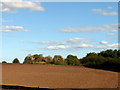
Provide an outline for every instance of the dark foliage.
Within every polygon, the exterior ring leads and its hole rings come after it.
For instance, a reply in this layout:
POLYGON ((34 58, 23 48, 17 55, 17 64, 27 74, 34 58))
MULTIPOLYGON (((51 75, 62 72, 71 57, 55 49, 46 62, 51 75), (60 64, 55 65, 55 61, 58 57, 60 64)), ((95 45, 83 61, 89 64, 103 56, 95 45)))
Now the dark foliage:
POLYGON ((115 71, 120 72, 120 50, 113 50, 109 49, 111 50, 102 51, 99 53, 91 53, 87 54, 87 56, 82 58, 81 60, 80 58, 80 60, 83 65, 84 66, 92 68, 102 69, 107 70, 115 71))
POLYGON ((68 55, 66 59, 65 59, 60 55, 56 55, 52 58, 51 56, 43 57, 43 55, 41 54, 30 55, 26 56, 23 63, 26 64, 49 64, 64 65, 82 66, 93 68, 108 70, 120 72, 120 50, 116 50, 116 49, 114 50, 110 49, 108 50, 102 51, 98 53, 93 52, 89 53, 84 57, 80 59, 76 58, 78 57, 73 55, 68 55))
POLYGON ((66 63, 69 65, 73 65, 76 66, 80 65, 79 59, 76 57, 78 56, 68 55, 66 59, 66 63))
POLYGON ((6 61, 2 61, 2 63, 8 63, 6 61))
POLYGON ((13 61, 13 63, 20 63, 18 58, 15 58, 13 61))

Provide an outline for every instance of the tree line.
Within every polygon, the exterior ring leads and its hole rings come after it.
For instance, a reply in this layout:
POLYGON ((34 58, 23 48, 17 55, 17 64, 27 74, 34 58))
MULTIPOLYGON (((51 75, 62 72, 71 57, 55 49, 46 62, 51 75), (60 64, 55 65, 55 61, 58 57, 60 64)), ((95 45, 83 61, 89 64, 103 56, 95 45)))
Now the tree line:
MULTIPOLYGON (((108 50, 102 51, 98 53, 92 52, 87 54, 85 57, 78 59, 78 57, 73 55, 68 55, 65 59, 60 55, 56 55, 53 57, 49 56, 45 57, 41 54, 27 55, 24 60, 23 63, 24 64, 48 64, 63 65, 81 66, 83 66, 93 68, 108 70, 115 71, 119 72, 120 70, 119 71, 120 65, 120 50, 115 49, 115 50, 110 49, 108 50)), ((11 62, 14 63, 20 63, 18 58, 16 58, 11 62)), ((5 61, 1 62, 4 63, 8 63, 5 61)))

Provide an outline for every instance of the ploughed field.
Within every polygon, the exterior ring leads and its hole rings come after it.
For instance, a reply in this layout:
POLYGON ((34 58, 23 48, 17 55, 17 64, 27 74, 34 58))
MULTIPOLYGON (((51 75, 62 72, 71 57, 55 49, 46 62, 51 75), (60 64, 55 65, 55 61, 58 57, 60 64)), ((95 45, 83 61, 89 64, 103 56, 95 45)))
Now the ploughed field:
POLYGON ((102 70, 94 69, 87 68, 78 66, 73 66, 55 65, 47 65, 23 64, 2 64, 2 85, 10 85, 21 86, 32 87, 49 88, 117 88, 118 86, 118 73, 116 72, 102 70))

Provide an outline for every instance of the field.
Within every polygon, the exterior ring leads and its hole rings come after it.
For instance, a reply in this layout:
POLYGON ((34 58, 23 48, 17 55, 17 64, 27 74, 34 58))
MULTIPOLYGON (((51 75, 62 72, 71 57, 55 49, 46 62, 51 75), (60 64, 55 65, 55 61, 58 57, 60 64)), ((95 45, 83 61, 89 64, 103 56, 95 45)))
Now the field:
POLYGON ((117 88, 118 86, 118 73, 116 72, 101 70, 93 69, 77 66, 73 66, 55 65, 41 65, 23 64, 2 64, 2 85, 9 85, 22 86, 31 87, 48 88, 117 88))

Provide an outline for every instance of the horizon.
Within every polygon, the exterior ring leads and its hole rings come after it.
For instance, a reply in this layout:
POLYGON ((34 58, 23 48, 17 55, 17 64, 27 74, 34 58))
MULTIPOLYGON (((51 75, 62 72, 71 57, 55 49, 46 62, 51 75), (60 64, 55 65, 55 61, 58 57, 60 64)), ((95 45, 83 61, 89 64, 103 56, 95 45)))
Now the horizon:
POLYGON ((55 55, 60 55, 64 57, 64 58, 68 55, 70 54, 78 56, 78 58, 81 58, 87 55, 87 53, 94 52, 98 53, 99 52, 103 50, 110 49, 118 49, 118 2, 64 2, 43 2, 39 3, 28 1, 21 1, 21 3, 13 2, 6 2, 2 1, 3 3, 3 9, 1 10, 2 14, 0 21, 2 24, 0 28, 0 38, 2 41, 2 55, 1 60, 4 61, 4 60, 11 63, 14 58, 18 58, 22 63, 24 59, 28 54, 44 54, 42 55, 47 56, 49 55, 53 57, 55 55))

